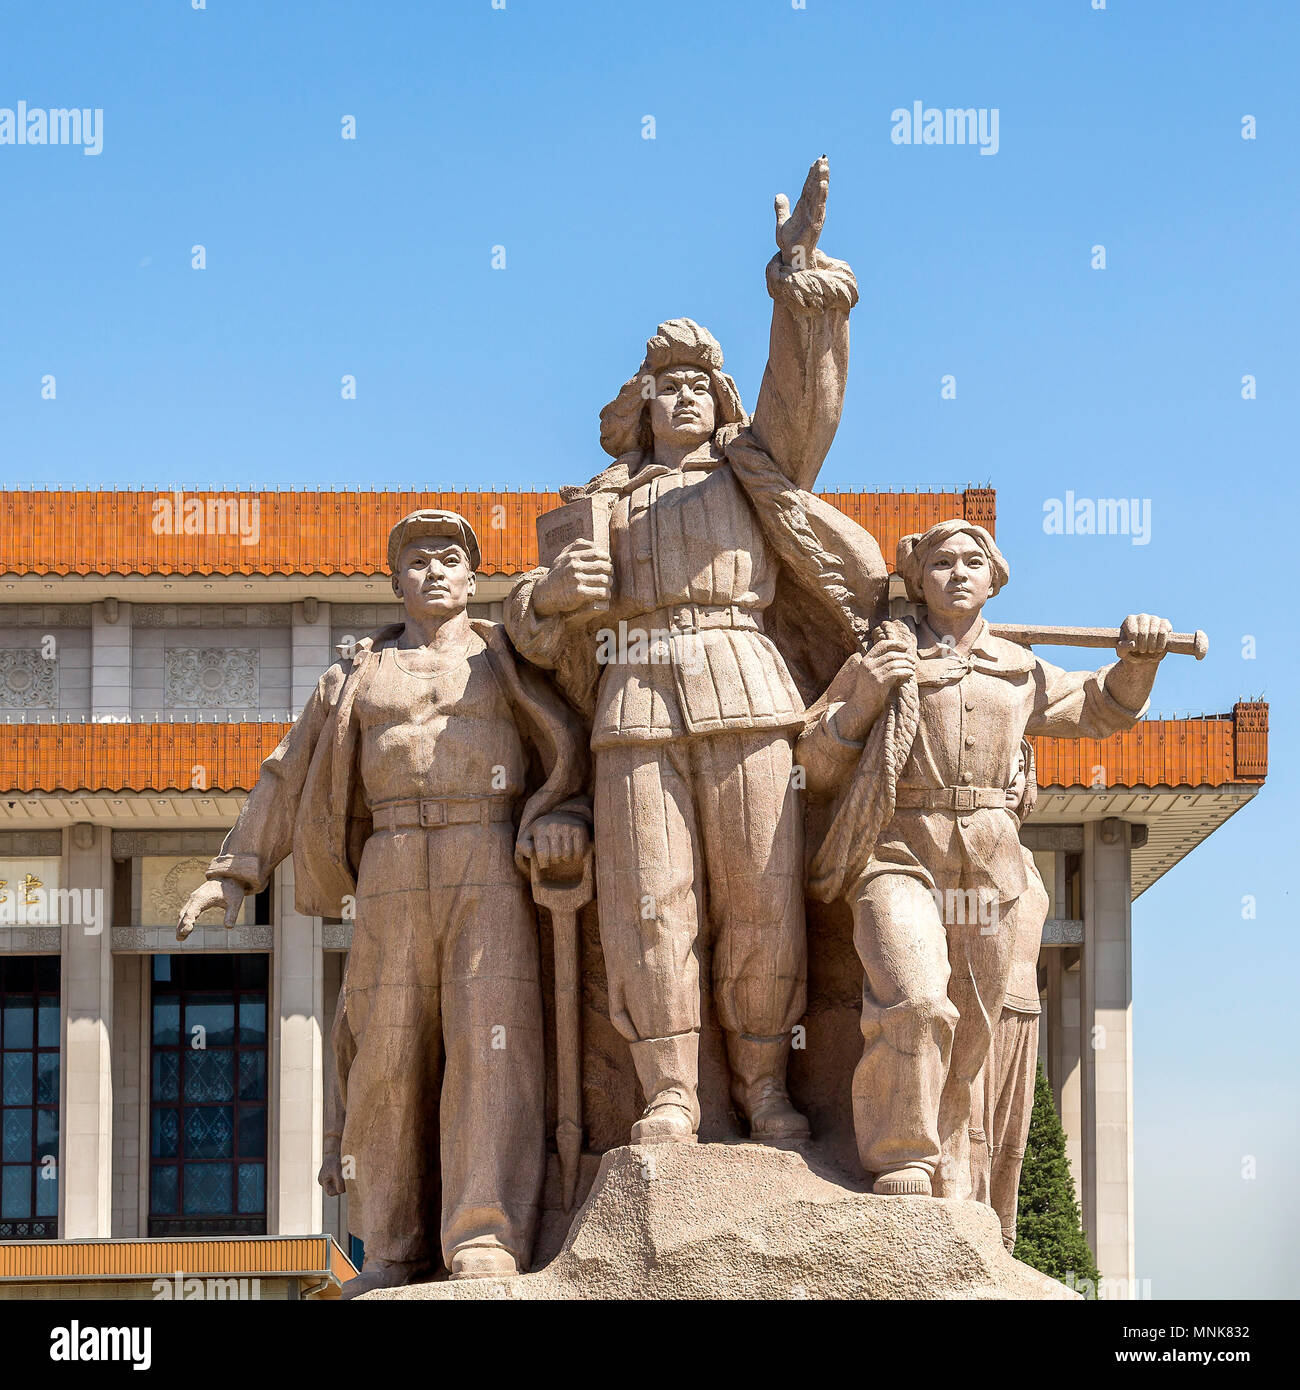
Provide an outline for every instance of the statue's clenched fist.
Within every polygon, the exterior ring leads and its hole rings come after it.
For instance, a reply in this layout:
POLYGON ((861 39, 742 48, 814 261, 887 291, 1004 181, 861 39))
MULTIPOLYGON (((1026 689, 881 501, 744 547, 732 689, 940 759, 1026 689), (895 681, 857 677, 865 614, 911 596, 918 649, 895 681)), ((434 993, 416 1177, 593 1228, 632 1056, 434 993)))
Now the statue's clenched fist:
POLYGON ((192 932, 199 916, 205 911, 225 904, 224 926, 234 928, 245 897, 245 889, 233 880, 223 878, 207 880, 190 894, 181 911, 177 932, 177 941, 184 941, 192 932))
POLYGON ((335 1153, 326 1156, 318 1174, 318 1182, 326 1196, 335 1197, 342 1197, 346 1190, 340 1157, 335 1153))
POLYGON ((613 585, 613 567, 610 552, 589 539, 581 538, 572 542, 561 551, 547 575, 538 581, 533 592, 533 606, 538 616, 545 617, 582 612, 602 611, 608 607, 613 585))
POLYGON ((899 638, 876 642, 866 653, 856 653, 845 662, 828 691, 831 704, 843 702, 835 717, 836 730, 843 737, 852 741, 859 741, 884 708, 891 691, 909 677, 915 669, 913 655, 907 643, 899 638))
POLYGON ((1172 629, 1169 621, 1149 614, 1137 614, 1126 617, 1120 629, 1119 639, 1116 645, 1117 653, 1122 660, 1141 662, 1158 662, 1166 653, 1168 642, 1172 629))
POLYGON ((915 667, 913 655, 906 641, 891 638, 874 644, 864 656, 859 667, 858 678, 859 698, 867 702, 876 702, 881 706, 892 689, 913 674, 915 667))
POLYGON ((581 819, 566 815, 553 815, 539 818, 532 828, 532 852, 535 863, 544 877, 555 879, 569 877, 580 872, 589 841, 588 827, 581 819))

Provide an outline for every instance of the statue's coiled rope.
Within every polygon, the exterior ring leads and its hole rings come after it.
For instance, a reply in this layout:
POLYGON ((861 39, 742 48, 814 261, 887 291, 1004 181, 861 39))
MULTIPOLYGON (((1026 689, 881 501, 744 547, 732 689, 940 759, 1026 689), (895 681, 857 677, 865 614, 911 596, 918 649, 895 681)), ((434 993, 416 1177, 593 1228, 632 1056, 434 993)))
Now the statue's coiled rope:
MULTIPOLYGON (((914 671, 890 693, 884 712, 874 722, 848 788, 834 812, 833 820, 809 866, 809 891, 817 900, 828 902, 842 896, 866 868, 880 834, 894 815, 898 779, 911 751, 919 723, 920 705, 918 682, 914 671)), ((910 623, 902 620, 886 620, 872 632, 872 645, 885 640, 905 641, 913 664, 916 659, 916 632, 910 623)))

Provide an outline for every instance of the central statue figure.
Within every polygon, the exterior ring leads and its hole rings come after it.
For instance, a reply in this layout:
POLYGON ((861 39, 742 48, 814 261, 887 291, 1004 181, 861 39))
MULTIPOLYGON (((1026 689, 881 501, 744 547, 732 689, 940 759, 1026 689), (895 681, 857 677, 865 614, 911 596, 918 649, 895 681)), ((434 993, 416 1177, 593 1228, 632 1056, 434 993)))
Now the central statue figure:
POLYGON ((805 1009, 806 969, 802 820, 791 752, 806 709, 860 638, 885 592, 886 569, 869 535, 809 492, 839 422, 848 360, 848 313, 858 297, 853 272, 816 249, 827 206, 828 164, 814 162, 793 214, 784 195, 776 199, 778 253, 767 266, 767 287, 774 301, 769 358, 753 418, 747 417, 714 336, 688 318, 661 323, 640 369, 601 413, 601 445, 617 462, 567 499, 587 498, 609 528, 569 542, 549 566, 522 577, 506 606, 506 628, 527 659, 555 672, 567 695, 592 721, 598 890, 611 1019, 629 1042, 647 1106, 632 1130, 632 1142, 695 1141, 700 1119, 697 1091, 701 1002, 698 946, 701 921, 713 928, 713 1001, 728 1046, 733 1098, 756 1141, 798 1142, 809 1130, 785 1090, 791 1031, 805 1009), (791 582, 802 592, 793 602, 781 594, 791 582))

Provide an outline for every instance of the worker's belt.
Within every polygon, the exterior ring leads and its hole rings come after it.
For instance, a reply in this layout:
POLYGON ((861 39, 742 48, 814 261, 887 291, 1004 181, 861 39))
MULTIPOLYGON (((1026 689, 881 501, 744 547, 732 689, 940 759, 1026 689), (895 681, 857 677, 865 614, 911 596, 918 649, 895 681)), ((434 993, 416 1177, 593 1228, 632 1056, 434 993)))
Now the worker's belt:
POLYGON ((512 820, 513 806, 510 799, 499 797, 485 798, 435 798, 386 802, 371 808, 375 831, 417 827, 429 829, 450 825, 469 824, 484 825, 512 820))
POLYGON ((932 809, 965 812, 981 809, 1006 809, 1006 788, 970 787, 948 787, 936 789, 905 786, 896 787, 895 808, 914 809, 932 809))
POLYGON ((709 605, 679 604, 661 608, 627 620, 627 632, 665 630, 676 633, 686 633, 715 628, 729 628, 756 631, 763 631, 761 613, 731 605, 709 605))

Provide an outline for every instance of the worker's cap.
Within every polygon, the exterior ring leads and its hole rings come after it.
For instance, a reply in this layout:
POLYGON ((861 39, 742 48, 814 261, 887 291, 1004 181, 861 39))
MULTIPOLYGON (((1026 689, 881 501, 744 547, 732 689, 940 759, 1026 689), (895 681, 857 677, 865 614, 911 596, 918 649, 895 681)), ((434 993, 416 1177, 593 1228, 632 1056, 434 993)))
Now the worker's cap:
POLYGON ((475 532, 469 521, 454 511, 434 509, 419 509, 402 518, 392 529, 389 536, 387 554, 390 573, 396 574, 402 549, 409 543, 420 538, 445 536, 456 540, 466 551, 471 567, 475 572, 479 569, 481 558, 480 546, 475 532))

